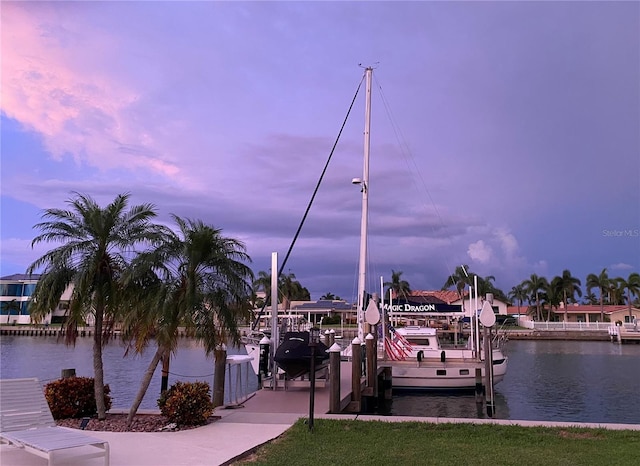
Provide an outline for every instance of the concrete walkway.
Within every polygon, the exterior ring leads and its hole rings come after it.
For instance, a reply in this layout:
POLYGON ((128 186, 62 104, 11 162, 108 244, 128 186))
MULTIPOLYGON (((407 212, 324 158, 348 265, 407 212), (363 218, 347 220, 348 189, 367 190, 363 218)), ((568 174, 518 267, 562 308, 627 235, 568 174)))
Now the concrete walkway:
MULTIPOLYGON (((243 408, 218 410, 214 413, 222 418, 208 425, 189 430, 174 432, 142 433, 85 432, 89 435, 108 441, 110 445, 110 466, 217 466, 227 464, 236 457, 279 436, 301 417, 307 414, 283 413, 251 412, 243 408)), ((532 426, 567 427, 571 426, 616 429, 640 430, 640 425, 618 424, 596 424, 476 419, 461 419, 387 416, 351 415, 331 415, 319 414, 316 418, 344 419, 368 421, 375 420, 390 422, 401 422, 414 421, 436 423, 466 423, 532 426)), ((12 446, 2 445, 0 449, 0 465, 5 466, 46 466, 46 460, 12 446)), ((101 459, 74 461, 72 454, 61 454, 55 464, 66 465, 98 466, 103 464, 101 459)))
MULTIPOLYGON (((130 432, 122 433, 86 431, 86 434, 110 442, 110 466, 217 466, 227 464, 235 458, 281 435, 299 419, 308 417, 310 402, 309 388, 304 386, 291 386, 286 389, 282 386, 276 390, 268 389, 260 390, 236 408, 216 408, 214 415, 221 418, 208 425, 193 429, 175 432, 137 433, 130 432)), ((329 403, 329 386, 317 386, 314 407, 314 417, 319 418, 396 422, 414 421, 436 423, 464 423, 562 427, 572 426, 593 428, 626 429, 640 431, 640 425, 622 424, 597 424, 479 419, 466 419, 345 414, 327 415, 329 403)), ((0 466, 47 466, 47 461, 13 446, 1 445, 0 450, 0 466)), ((65 452, 56 459, 56 465, 99 466, 105 463, 100 459, 74 461, 73 456, 65 452)))

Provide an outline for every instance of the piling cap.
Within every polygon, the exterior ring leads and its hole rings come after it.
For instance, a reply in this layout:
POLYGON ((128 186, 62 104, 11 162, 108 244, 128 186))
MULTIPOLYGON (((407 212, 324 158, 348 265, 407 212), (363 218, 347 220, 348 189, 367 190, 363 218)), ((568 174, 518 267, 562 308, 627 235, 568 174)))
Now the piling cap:
POLYGON ((365 338, 365 340, 373 340, 374 338, 374 337, 370 332, 365 338))
POLYGON ((260 340, 259 344, 262 345, 266 345, 270 344, 270 339, 266 336, 265 336, 260 340))
POLYGON ((330 333, 331 332, 327 329, 325 332, 325 335, 329 335, 330 333))
POLYGON ((337 352, 341 352, 342 350, 342 349, 338 343, 334 343, 328 350, 328 352, 332 353, 337 352))
POLYGON ((358 337, 356 337, 352 340, 352 344, 359 345, 361 344, 361 342, 358 337))
POLYGON ((335 334, 335 330, 334 329, 330 329, 330 331, 328 331, 332 334, 335 334))

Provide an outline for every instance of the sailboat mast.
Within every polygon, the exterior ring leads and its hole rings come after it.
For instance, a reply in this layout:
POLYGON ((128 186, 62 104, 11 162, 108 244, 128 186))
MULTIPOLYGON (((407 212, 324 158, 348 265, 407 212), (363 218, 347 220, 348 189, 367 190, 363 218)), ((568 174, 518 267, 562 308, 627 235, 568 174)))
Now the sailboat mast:
POLYGON ((364 315, 366 275, 367 245, 368 209, 369 173, 370 138, 371 98, 372 68, 368 66, 365 70, 366 92, 365 111, 364 146, 364 154, 363 175, 361 188, 362 192, 361 236, 360 243, 359 269, 358 282, 358 305, 357 309, 358 315, 358 338, 364 343, 364 315))

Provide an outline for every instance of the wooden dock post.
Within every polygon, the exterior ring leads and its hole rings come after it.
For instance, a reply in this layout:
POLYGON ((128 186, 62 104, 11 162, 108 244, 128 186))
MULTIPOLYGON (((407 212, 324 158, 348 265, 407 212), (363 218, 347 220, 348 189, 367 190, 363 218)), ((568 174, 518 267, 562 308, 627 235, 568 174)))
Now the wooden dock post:
POLYGON ((341 347, 337 344, 334 343, 329 349, 330 357, 329 378, 330 376, 329 413, 334 414, 338 414, 341 412, 340 385, 340 380, 341 376, 340 369, 341 362, 340 359, 341 347))
POLYGON ((366 357, 366 364, 367 386, 367 392, 371 392, 375 395, 376 394, 377 370, 377 366, 376 361, 377 355, 375 337, 370 333, 365 337, 366 357))
POLYGON ((484 389, 482 379, 482 372, 480 368, 475 368, 475 400, 478 405, 483 405, 484 389))
POLYGON ((362 359, 361 342, 357 336, 352 341, 351 347, 352 355, 352 401, 348 409, 353 412, 359 412, 361 409, 361 399, 362 395, 361 390, 362 366, 362 359))

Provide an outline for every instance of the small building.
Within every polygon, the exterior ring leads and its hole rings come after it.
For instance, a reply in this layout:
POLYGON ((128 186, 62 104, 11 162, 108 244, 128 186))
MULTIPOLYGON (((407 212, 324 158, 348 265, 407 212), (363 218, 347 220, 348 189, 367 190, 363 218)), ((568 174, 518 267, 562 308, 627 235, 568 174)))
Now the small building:
POLYGON ((356 316, 356 309, 353 305, 343 300, 320 300, 316 301, 293 301, 291 304, 291 311, 303 316, 313 325, 321 324, 324 317, 330 317, 339 316, 341 323, 355 322, 356 316))

